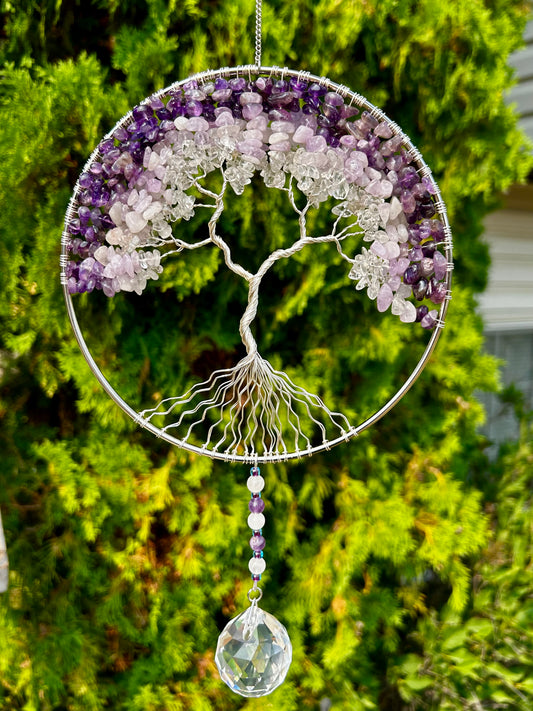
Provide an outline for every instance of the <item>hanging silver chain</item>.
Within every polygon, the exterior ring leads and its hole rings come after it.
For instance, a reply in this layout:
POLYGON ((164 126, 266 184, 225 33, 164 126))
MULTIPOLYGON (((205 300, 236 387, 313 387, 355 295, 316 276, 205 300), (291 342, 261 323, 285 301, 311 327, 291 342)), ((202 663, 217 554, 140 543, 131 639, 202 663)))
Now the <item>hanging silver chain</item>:
POLYGON ((261 67, 262 41, 262 0, 256 0, 256 15, 255 38, 255 64, 257 67, 261 67))

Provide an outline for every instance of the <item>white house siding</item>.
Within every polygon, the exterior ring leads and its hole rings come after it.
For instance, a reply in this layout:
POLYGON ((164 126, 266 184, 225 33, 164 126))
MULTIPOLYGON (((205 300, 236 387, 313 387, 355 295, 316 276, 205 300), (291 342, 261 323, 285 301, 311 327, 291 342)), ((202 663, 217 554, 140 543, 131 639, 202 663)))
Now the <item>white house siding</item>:
MULTIPOLYGON (((484 319, 486 332, 533 331, 533 203, 530 210, 504 209, 492 214, 486 219, 484 239, 490 247, 491 263, 487 290, 479 298, 480 311, 484 319)), ((533 201, 533 189, 529 197, 533 201)))
POLYGON ((509 94, 509 102, 515 105, 517 112, 520 116, 520 125, 532 140, 533 138, 533 20, 531 20, 526 27, 524 38, 526 44, 525 48, 511 55, 509 62, 510 66, 514 68, 518 80, 518 84, 512 88, 509 94))
MULTIPOLYGON (((501 373, 503 387, 512 385, 522 392, 526 408, 533 410, 533 183, 525 186, 515 186, 506 197, 504 209, 490 215, 485 222, 485 238, 490 248, 491 260, 488 287, 479 300, 479 310, 484 319, 486 338, 486 349, 504 362, 501 373)), ((525 34, 526 48, 511 56, 510 65, 515 69, 518 83, 509 93, 509 102, 515 105, 520 117, 519 125, 533 141, 533 20, 528 23, 525 34)), ((483 431, 492 443, 488 453, 495 454, 501 443, 518 437, 519 424, 512 407, 504 405, 500 399, 491 394, 482 394, 481 399, 486 407, 487 421, 483 431)))

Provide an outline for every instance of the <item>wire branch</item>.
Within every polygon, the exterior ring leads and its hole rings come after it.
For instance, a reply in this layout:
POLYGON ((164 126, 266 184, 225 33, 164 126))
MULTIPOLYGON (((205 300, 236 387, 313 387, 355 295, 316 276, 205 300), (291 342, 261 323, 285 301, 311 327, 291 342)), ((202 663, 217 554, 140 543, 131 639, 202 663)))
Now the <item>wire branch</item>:
POLYGON ((222 169, 223 181, 221 191, 217 194, 207 190, 198 183, 198 178, 195 182, 195 187, 202 192, 210 195, 215 198, 216 207, 208 223, 209 235, 209 240, 221 249, 223 253, 226 266, 232 271, 243 278, 247 281, 251 280, 253 275, 237 263, 233 261, 230 247, 221 236, 217 234, 216 227, 219 219, 224 209, 224 203, 223 199, 228 183, 222 169))

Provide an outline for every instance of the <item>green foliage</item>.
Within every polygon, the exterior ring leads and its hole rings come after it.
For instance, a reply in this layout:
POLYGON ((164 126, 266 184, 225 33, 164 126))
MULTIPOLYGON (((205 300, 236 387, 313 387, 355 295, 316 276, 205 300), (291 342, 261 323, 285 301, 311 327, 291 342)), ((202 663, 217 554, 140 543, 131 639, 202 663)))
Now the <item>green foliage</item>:
POLYGON ((439 617, 431 615, 421 619, 412 635, 413 647, 418 652, 405 655, 391 672, 397 678, 398 688, 403 699, 410 703, 410 708, 449 710, 507 708, 525 709, 531 704, 533 663, 531 654, 533 607, 531 596, 532 582, 532 559, 531 467, 533 460, 531 432, 527 431, 520 444, 496 463, 494 474, 498 477, 494 500, 489 506, 494 534, 473 567, 473 588, 469 609, 461 615, 450 612, 439 617))
MULTIPOLYGON (((340 3, 335 0, 273 0, 264 6, 264 62, 303 68, 346 84, 382 106, 411 136, 433 168, 449 206, 457 245, 457 281, 446 329, 428 368, 394 411, 351 444, 305 462, 265 467, 267 491, 265 606, 286 623, 294 644, 294 661, 286 684, 268 698, 246 701, 231 694, 218 680, 213 655, 219 628, 247 604, 246 470, 173 450, 137 430, 94 381, 70 331, 59 284, 58 256, 63 217, 76 176, 97 142, 135 101, 192 71, 253 61, 253 2, 67 0, 2 1, 5 30, 0 46, 0 291, 0 500, 11 561, 10 591, 0 599, 0 705, 7 710, 280 710, 315 709, 328 697, 333 711, 376 709, 526 709, 532 705, 531 448, 527 441, 489 469, 476 430, 484 415, 473 391, 498 388, 495 363, 482 353, 481 323, 473 316, 474 294, 484 284, 489 259, 479 240, 481 221, 500 191, 524 177, 531 166, 514 116, 501 97, 511 78, 506 56, 518 46, 528 7, 517 0, 340 3)), ((265 284, 256 334, 262 352, 301 385, 316 392, 358 422, 395 393, 424 347, 423 334, 376 313, 373 304, 347 299, 330 250, 325 246, 279 263, 265 284)), ((135 408, 157 401, 161 392, 183 392, 193 379, 234 363, 239 354, 238 322, 246 300, 245 290, 222 265, 219 252, 205 248, 172 263, 148 296, 78 299, 80 320, 92 353, 113 385, 135 408)), ((294 225, 275 192, 253 185, 227 206, 221 227, 247 264, 281 246, 294 225)))

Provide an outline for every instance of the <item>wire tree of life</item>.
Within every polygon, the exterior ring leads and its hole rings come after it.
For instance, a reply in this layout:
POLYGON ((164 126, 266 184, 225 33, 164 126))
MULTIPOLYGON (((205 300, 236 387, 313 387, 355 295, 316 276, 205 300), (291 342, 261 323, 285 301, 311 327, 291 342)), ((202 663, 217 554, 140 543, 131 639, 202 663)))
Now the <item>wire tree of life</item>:
POLYGON ((390 309, 403 323, 417 322, 433 334, 418 370, 434 345, 450 296, 451 236, 443 204, 428 167, 399 127, 360 96, 331 82, 286 70, 264 74, 255 69, 255 74, 207 73, 177 84, 148 99, 123 118, 97 148, 80 177, 69 208, 63 240, 63 282, 69 295, 100 290, 109 298, 121 291, 142 293, 149 281, 157 280, 167 260, 184 258, 193 249, 220 249, 225 267, 241 279, 249 297, 238 327, 246 355, 229 368, 217 370, 182 394, 169 393, 154 407, 129 415, 176 444, 222 458, 255 461, 304 455, 353 436, 362 428, 274 368, 259 352, 252 328, 260 305, 262 279, 279 262, 321 243, 331 246, 346 269, 346 279, 374 300, 380 313, 390 309), (232 193, 240 196, 253 179, 282 192, 294 215, 295 230, 286 236, 286 246, 273 251, 251 270, 240 264, 219 223, 232 193), (197 239, 184 239, 183 222, 203 214, 205 228, 197 239), (309 215, 318 208, 327 212, 328 229, 316 235, 311 228, 309 215))

